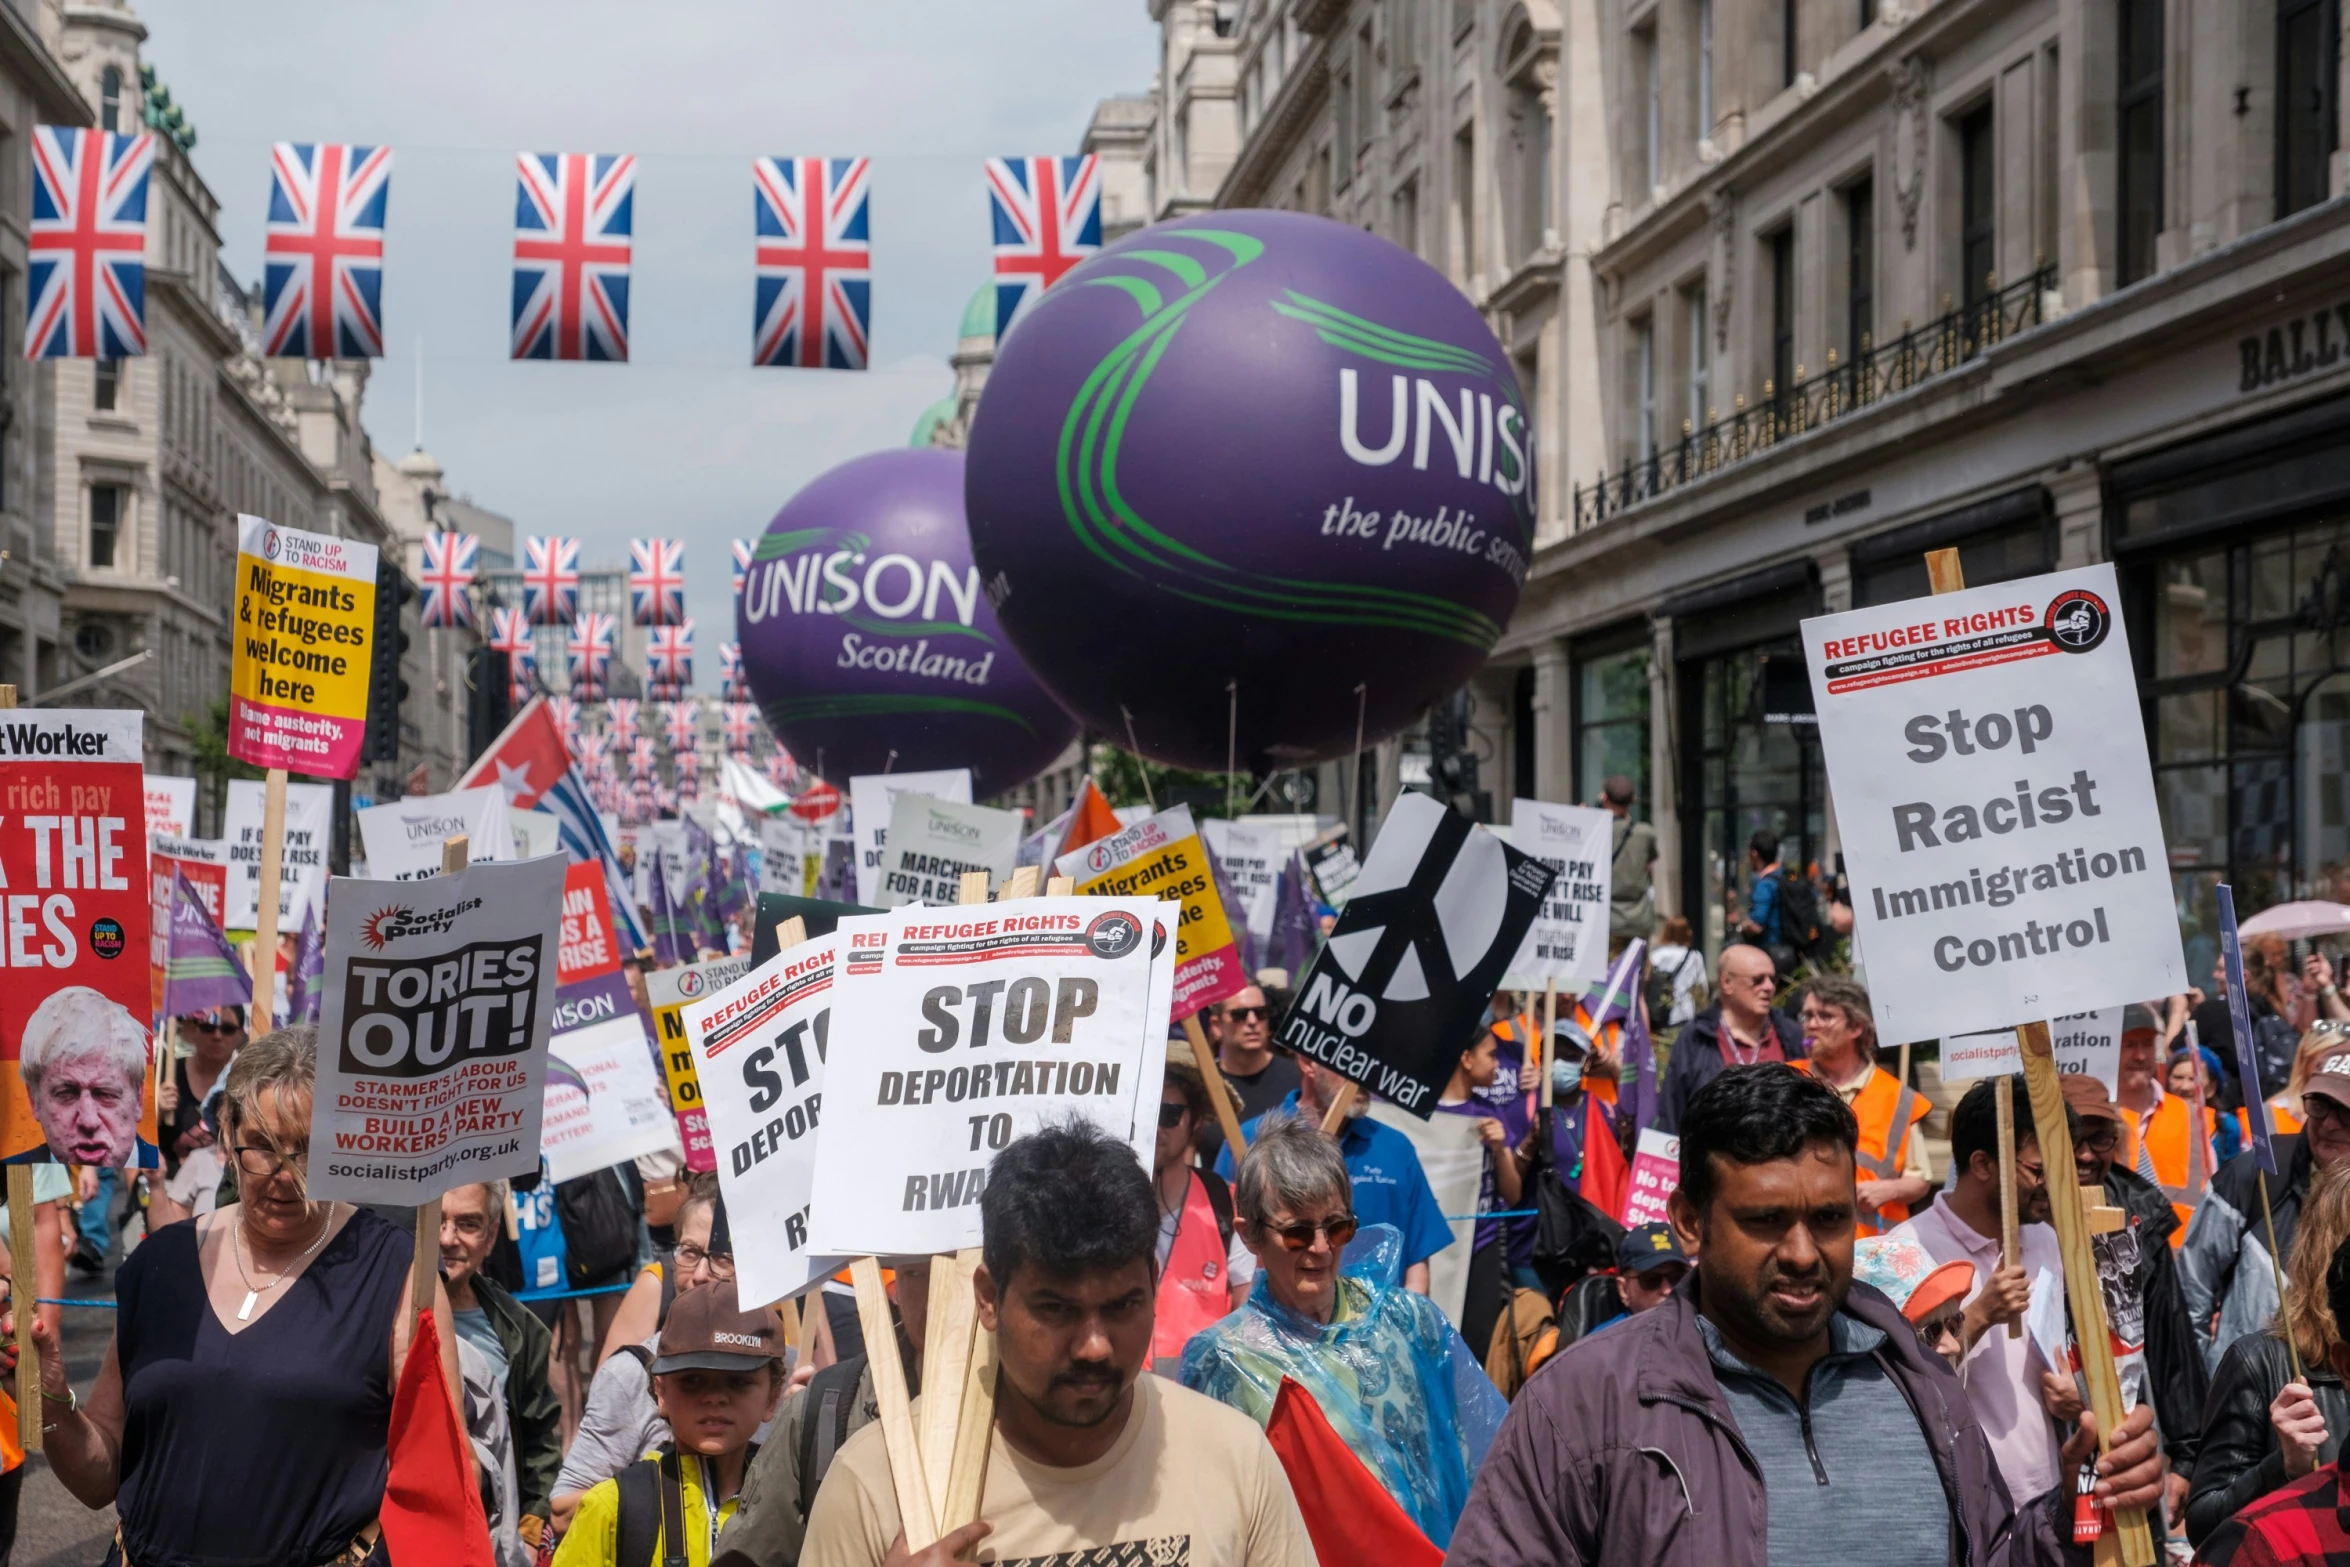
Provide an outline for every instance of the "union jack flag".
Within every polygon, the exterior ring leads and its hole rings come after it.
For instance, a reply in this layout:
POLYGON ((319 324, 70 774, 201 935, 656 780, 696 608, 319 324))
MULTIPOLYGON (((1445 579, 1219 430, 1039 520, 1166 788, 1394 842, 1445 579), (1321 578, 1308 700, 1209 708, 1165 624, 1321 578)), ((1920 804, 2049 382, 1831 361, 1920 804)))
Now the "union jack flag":
POLYGON ((320 358, 379 358, 384 353, 381 305, 382 258, 392 152, 389 148, 336 144, 280 143, 273 145, 264 266, 264 352, 270 357, 320 358))
POLYGON ((743 674, 740 642, 722 642, 719 646, 720 669, 722 686, 722 698, 730 702, 742 702, 750 700, 743 674))
POLYGON ((748 703, 736 701, 727 703, 723 716, 724 733, 727 749, 736 754, 748 753, 756 736, 758 717, 755 709, 748 703))
POLYGON ((579 713, 577 701, 569 697, 549 698, 548 707, 560 738, 572 758, 577 759, 581 748, 579 742, 579 713))
POLYGON ((630 589, 634 624, 648 626, 676 624, 684 619, 683 541, 676 539, 631 539, 630 589))
POLYGON ((687 619, 676 625, 655 628, 651 634, 647 654, 648 668, 654 680, 666 686, 683 687, 691 681, 694 637, 694 621, 687 619))
POLYGON ((869 164, 868 159, 764 158, 754 160, 756 270, 754 365, 861 370, 867 367, 871 305, 871 255, 868 226, 869 164))
POLYGON ((492 609, 490 617, 490 644, 493 649, 506 655, 511 663, 535 661, 535 649, 530 624, 522 612, 511 608, 499 607, 492 609))
POLYGON ((740 598, 752 558, 753 546, 751 541, 740 539, 731 540, 732 570, 731 590, 736 598, 740 598))
POLYGON ((525 616, 530 623, 541 625, 566 625, 577 616, 580 542, 575 538, 556 536, 526 536, 522 576, 525 616))
POLYGON ((653 737, 640 735, 635 738, 631 745, 628 756, 631 778, 640 782, 650 779, 653 775, 657 758, 657 747, 653 737))
POLYGON ((780 789, 789 790, 797 786, 799 773, 795 759, 779 744, 769 752, 766 761, 766 770, 769 780, 780 789))
POLYGON ((608 613, 590 611, 579 615, 572 625, 567 646, 568 673, 573 689, 600 687, 612 656, 615 632, 614 617, 608 613))
POLYGON ((1009 331, 1017 314, 1045 290, 1101 248, 1100 183, 1097 158, 1087 157, 988 159, 987 178, 992 213, 999 335, 1009 331))
POLYGON ((700 767, 699 753, 691 750, 682 750, 673 757, 673 770, 680 788, 698 780, 700 767))
POLYGON ((634 161, 629 155, 519 154, 510 354, 514 359, 627 360, 634 161))
POLYGON ((637 736, 640 707, 637 698, 613 698, 607 705, 607 736, 615 746, 624 747, 637 736))
POLYGON ((28 242, 26 358, 113 358, 144 356, 144 251, 148 186, 154 155, 153 136, 36 125, 32 148, 34 183, 28 242))
POLYGON ((527 673, 518 671, 510 690, 510 704, 517 709, 524 707, 536 694, 535 684, 527 673))
POLYGON ((644 696, 646 700, 657 703, 667 703, 684 699, 687 694, 684 682, 649 675, 644 682, 644 696))
POLYGON ((699 717, 697 705, 689 702, 676 702, 663 705, 667 741, 679 761, 685 756, 695 754, 699 741, 699 717))
POLYGON ((475 581, 479 539, 476 535, 434 531, 422 540, 419 580, 422 592, 421 623, 428 627, 472 627, 478 623, 468 590, 475 581))

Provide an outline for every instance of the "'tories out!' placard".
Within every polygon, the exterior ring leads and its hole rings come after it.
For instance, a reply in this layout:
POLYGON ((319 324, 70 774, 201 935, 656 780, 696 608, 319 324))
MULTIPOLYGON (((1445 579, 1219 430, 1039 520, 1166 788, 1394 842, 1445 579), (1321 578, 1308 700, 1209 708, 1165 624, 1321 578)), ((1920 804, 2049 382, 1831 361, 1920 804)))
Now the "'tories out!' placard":
POLYGON ((357 770, 364 737, 378 552, 371 544, 283 527, 250 514, 240 515, 228 746, 231 756, 255 766, 290 769, 316 777, 351 778, 357 770))

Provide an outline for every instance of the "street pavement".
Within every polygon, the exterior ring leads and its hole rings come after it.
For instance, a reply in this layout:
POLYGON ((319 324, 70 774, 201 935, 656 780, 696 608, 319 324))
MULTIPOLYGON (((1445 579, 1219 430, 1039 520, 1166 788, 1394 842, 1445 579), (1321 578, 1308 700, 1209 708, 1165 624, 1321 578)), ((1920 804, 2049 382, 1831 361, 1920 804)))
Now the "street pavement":
MULTIPOLYGON (((102 1567, 112 1541, 116 1518, 111 1507, 93 1513, 67 1493, 39 1454, 28 1456, 15 1548, 4 1567, 102 1567)), ((68 1306, 61 1315, 68 1380, 86 1398, 100 1368, 115 1324, 112 1309, 68 1306)), ((69 1267, 65 1298, 112 1303, 112 1267, 120 1264, 123 1254, 118 1244, 106 1272, 91 1280, 69 1267)))

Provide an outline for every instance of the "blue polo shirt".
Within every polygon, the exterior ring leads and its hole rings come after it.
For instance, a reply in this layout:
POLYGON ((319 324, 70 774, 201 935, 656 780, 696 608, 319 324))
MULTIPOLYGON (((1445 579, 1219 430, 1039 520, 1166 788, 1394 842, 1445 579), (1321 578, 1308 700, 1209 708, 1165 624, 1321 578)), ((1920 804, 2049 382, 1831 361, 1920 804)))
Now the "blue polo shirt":
MULTIPOLYGON (((1444 1220, 1411 1141, 1402 1133, 1366 1116, 1349 1118, 1338 1142, 1352 1180, 1354 1209, 1361 1225, 1389 1224, 1403 1237, 1403 1265, 1407 1267, 1423 1261, 1453 1242, 1452 1230, 1444 1220)), ((1259 1125, 1271 1116, 1296 1114, 1300 1096, 1293 1090, 1277 1109, 1244 1124, 1242 1136, 1253 1143, 1259 1125)), ((1216 1168, 1229 1181, 1235 1174, 1229 1147, 1219 1151, 1216 1168)))

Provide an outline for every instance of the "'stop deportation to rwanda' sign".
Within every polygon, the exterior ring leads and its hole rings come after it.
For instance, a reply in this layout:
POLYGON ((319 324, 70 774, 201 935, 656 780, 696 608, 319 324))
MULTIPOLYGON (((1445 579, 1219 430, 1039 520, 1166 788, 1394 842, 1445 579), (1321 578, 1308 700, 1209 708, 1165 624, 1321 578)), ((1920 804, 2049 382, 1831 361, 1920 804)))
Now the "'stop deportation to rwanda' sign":
POLYGON ((239 529, 228 748, 232 757, 256 766, 286 768, 318 777, 351 778, 357 769, 365 727, 377 563, 376 546, 279 526, 257 516, 241 515, 239 529))
POLYGON ((1881 1037, 1900 1042, 1998 1028, 2096 1009, 2117 997, 2174 995, 2187 984, 2164 846, 2114 568, 2104 565, 1806 621, 1802 627, 1826 760, 1881 1037))

